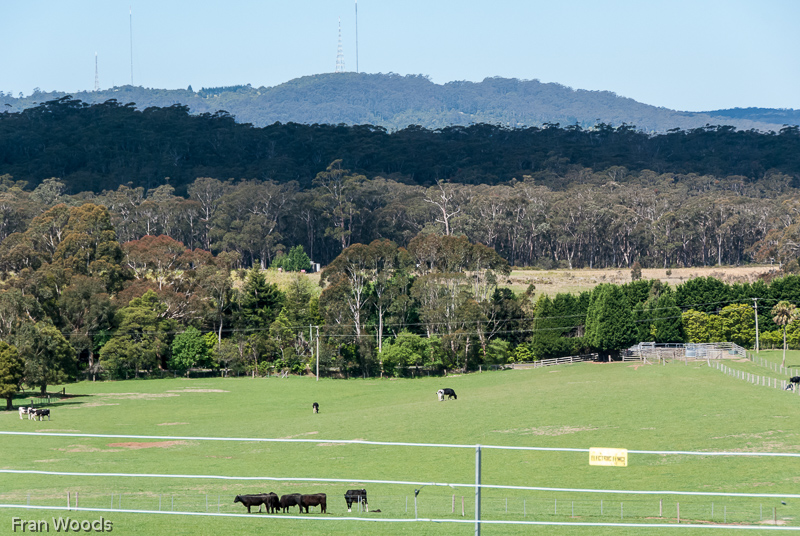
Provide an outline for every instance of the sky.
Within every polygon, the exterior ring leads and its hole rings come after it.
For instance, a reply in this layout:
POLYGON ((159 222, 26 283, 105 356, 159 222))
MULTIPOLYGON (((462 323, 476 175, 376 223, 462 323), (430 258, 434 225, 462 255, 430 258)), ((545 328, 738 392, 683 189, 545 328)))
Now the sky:
POLYGON ((53 1, 4 3, 0 20, 0 92, 29 95, 36 88, 71 92, 94 89, 96 52, 101 89, 128 84, 156 88, 199 88, 246 84, 270 87, 303 76, 335 71, 340 16, 345 69, 369 73, 423 74, 438 84, 459 80, 478 81, 494 76, 558 83, 575 89, 606 90, 648 104, 689 112, 738 107, 800 108, 800 1, 790 0, 557 0, 359 0, 358 5, 358 60, 356 56, 356 21, 354 0, 229 0, 222 2, 167 0, 81 0, 66 2, 53 1), (133 70, 131 74, 131 36, 133 45, 133 70))

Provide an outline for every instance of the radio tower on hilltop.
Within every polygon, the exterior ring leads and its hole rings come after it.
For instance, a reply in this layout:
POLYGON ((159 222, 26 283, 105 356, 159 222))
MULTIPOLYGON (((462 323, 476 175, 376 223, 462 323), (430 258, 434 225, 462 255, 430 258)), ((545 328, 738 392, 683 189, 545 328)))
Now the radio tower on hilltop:
POLYGON ((95 56, 95 74, 94 91, 99 91, 100 89, 99 81, 98 64, 98 56, 96 51, 95 56))
POLYGON ((335 73, 341 73, 345 72, 344 54, 343 53, 341 33, 341 20, 339 17, 338 42, 337 55, 336 62, 335 73))

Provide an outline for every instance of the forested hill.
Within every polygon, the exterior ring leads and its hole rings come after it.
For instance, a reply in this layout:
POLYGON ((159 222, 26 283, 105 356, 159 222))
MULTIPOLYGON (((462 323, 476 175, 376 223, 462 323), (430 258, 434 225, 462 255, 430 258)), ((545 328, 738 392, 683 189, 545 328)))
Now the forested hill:
POLYGON ((780 172, 797 180, 800 175, 800 128, 788 126, 776 134, 734 130, 730 127, 708 127, 651 136, 628 127, 597 126, 587 130, 578 126, 513 129, 483 124, 434 130, 412 127, 391 133, 378 126, 275 124, 261 128, 238 123, 227 113, 192 115, 186 106, 139 109, 112 101, 92 106, 67 97, 16 113, 0 113, 0 175, 8 174, 33 186, 50 177, 62 178, 71 192, 112 190, 121 184, 154 188, 168 181, 180 193, 197 177, 295 181, 307 188, 315 176, 337 158, 347 167, 370 178, 378 175, 409 183, 431 184, 439 180, 475 184, 495 184, 530 175, 551 188, 562 189, 581 177, 567 171, 583 167, 601 171, 618 165, 629 170, 735 176, 755 181, 771 171, 780 172))
MULTIPOLYGON (((712 125, 727 125, 746 130, 778 131, 785 124, 798 125, 798 112, 793 110, 739 109, 695 113, 681 112, 640 103, 607 91, 574 90, 559 84, 490 77, 481 82, 455 82, 439 85, 422 76, 403 76, 392 74, 329 73, 299 78, 273 87, 253 87, 246 85, 215 88, 172 90, 125 86, 94 92, 78 92, 70 95, 86 103, 101 103, 113 98, 122 103, 134 103, 138 109, 184 104, 194 114, 225 110, 240 122, 263 126, 277 122, 348 124, 369 124, 395 130, 417 125, 431 129, 454 125, 464 126, 475 123, 499 124, 509 127, 542 126, 548 122, 589 128, 600 122, 614 126, 628 124, 646 132, 665 132, 672 128, 689 129, 712 125)), ((68 95, 63 92, 37 92, 22 98, 0 93, 0 106, 13 112, 68 95)))

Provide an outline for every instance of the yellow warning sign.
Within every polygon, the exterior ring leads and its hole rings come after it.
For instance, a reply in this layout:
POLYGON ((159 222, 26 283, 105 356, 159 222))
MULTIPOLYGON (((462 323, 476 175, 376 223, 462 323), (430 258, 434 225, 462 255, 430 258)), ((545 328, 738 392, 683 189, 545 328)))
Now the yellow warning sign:
POLYGON ((609 448, 590 448, 590 465, 626 467, 628 460, 628 453, 627 449, 609 448))

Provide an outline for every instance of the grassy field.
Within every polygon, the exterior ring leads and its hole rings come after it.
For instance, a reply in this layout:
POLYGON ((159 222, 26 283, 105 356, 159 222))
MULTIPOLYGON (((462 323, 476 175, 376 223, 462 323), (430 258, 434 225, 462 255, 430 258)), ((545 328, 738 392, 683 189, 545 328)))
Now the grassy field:
MULTIPOLYGON (((54 471, 329 478, 353 479, 345 483, 288 482, 0 474, 0 503, 66 506, 66 492, 79 493, 80 507, 148 509, 200 512, 246 513, 233 499, 237 493, 325 492, 328 496, 328 521, 275 520, 255 513, 249 517, 215 518, 115 512, 71 515, 72 519, 112 520, 115 534, 203 534, 268 532, 279 534, 472 534, 472 525, 417 523, 392 524, 345 521, 346 517, 414 519, 414 485, 360 484, 359 479, 474 483, 474 449, 394 447, 335 444, 335 439, 577 448, 614 447, 642 450, 769 452, 800 452, 800 437, 794 424, 800 413, 800 395, 741 382, 701 363, 663 365, 588 364, 410 380, 314 380, 310 378, 177 379, 73 384, 66 386, 69 397, 51 406, 52 421, 21 421, 16 413, 0 412, 0 430, 140 435, 319 439, 309 444, 226 442, 172 439, 138 439, 18 436, 2 436, 2 469, 54 471), (347 513, 342 493, 353 487, 367 487, 371 508, 381 513, 347 513), (454 388, 459 400, 438 402, 434 391, 442 387, 454 388), (311 414, 312 401, 320 402, 321 414, 311 414)), ((790 458, 631 454, 628 468, 589 467, 587 453, 483 450, 483 484, 596 489, 662 490, 786 494, 798 494, 798 462, 790 458)), ((682 523, 770 524, 774 507, 780 525, 800 526, 796 499, 742 498, 488 490, 484 490, 484 519, 587 522, 675 523, 679 502, 682 523)), ((419 517, 469 519, 473 516, 472 489, 425 486, 418 496, 419 517), (460 515, 464 495, 465 518, 460 515)), ((483 534, 622 534, 661 533, 668 529, 511 526, 486 526, 483 534)), ((11 533, 11 517, 48 520, 70 513, 0 509, 0 534, 11 533)), ((750 362, 725 361, 727 365, 779 376, 750 362)), ((780 351, 759 354, 770 361, 781 361, 780 351)), ((800 364, 800 352, 790 352, 786 364, 800 364)), ((709 529, 686 529, 680 533, 708 534, 709 529)))
MULTIPOLYGON (((578 269, 576 270, 514 270, 507 279, 501 281, 502 286, 506 286, 518 293, 524 292, 531 283, 535 285, 537 295, 545 294, 552 296, 558 293, 578 293, 589 290, 601 283, 625 284, 631 281, 631 269, 578 269)), ((776 268, 771 266, 747 265, 749 266, 674 268, 670 269, 668 274, 666 269, 642 269, 642 278, 647 279, 656 279, 674 286, 692 278, 713 276, 727 283, 756 281, 757 276, 776 268)))
MULTIPOLYGON (((535 284, 537 295, 545 294, 552 296, 558 293, 578 293, 589 290, 602 283, 624 284, 631 281, 631 269, 602 269, 550 270, 514 269, 508 277, 499 279, 500 286, 510 288, 517 293, 525 292, 530 284, 535 284)), ((643 279, 657 279, 674 286, 696 277, 713 276, 727 283, 744 282, 754 282, 760 275, 776 268, 768 265, 748 265, 746 266, 716 266, 670 269, 668 275, 666 269, 642 269, 643 279)), ((275 269, 264 271, 268 282, 273 283, 283 290, 288 288, 293 278, 298 277, 308 280, 315 292, 321 292, 319 285, 320 273, 299 274, 295 273, 279 272, 275 269)), ((235 286, 244 285, 243 279, 235 278, 235 286)))

